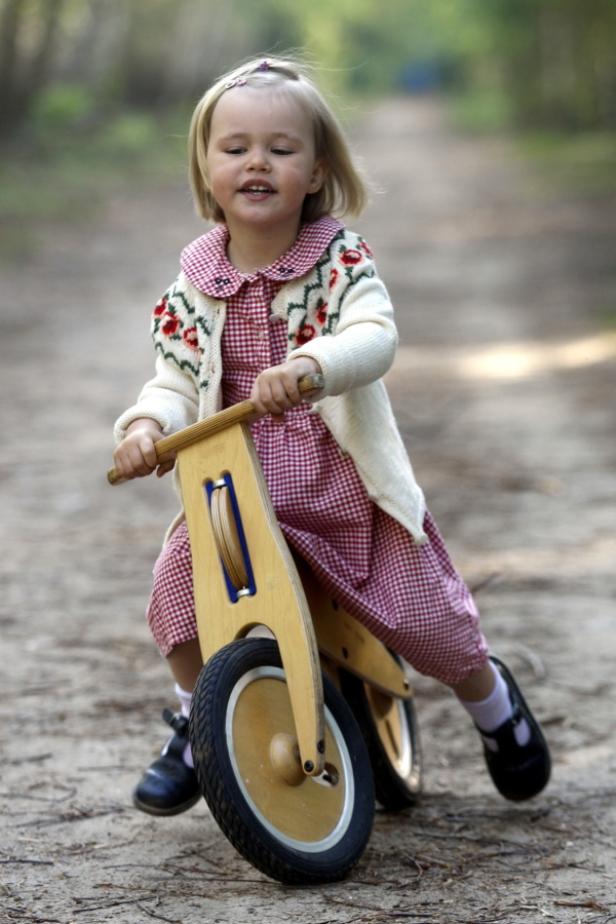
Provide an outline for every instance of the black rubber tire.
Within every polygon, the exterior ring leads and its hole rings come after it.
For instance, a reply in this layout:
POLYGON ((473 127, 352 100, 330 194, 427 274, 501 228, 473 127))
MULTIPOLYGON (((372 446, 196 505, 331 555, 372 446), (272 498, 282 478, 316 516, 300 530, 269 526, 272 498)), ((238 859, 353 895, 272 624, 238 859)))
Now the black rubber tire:
POLYGON ((268 639, 249 638, 233 642, 214 655, 202 669, 194 692, 190 720, 190 736, 195 767, 202 792, 211 812, 224 834, 244 858, 271 878, 287 884, 315 884, 343 879, 362 856, 372 829, 375 796, 371 766, 363 738, 352 713, 342 695, 328 679, 324 677, 324 694, 326 722, 337 743, 342 739, 348 753, 345 783, 345 820, 338 834, 334 828, 335 841, 322 851, 313 844, 307 851, 285 843, 285 836, 270 824, 270 819, 264 816, 270 830, 259 818, 259 809, 252 805, 240 786, 227 739, 227 712, 234 709, 232 693, 246 683, 246 673, 260 669, 280 669, 275 679, 285 681, 277 643, 268 639))
POLYGON ((353 712, 364 737, 373 771, 376 799, 387 811, 400 811, 417 803, 422 790, 423 774, 420 738, 414 703, 412 699, 394 701, 399 712, 399 721, 405 725, 405 746, 407 750, 405 769, 403 775, 392 761, 379 735, 373 712, 364 682, 356 676, 346 671, 340 670, 340 685, 342 693, 353 712))

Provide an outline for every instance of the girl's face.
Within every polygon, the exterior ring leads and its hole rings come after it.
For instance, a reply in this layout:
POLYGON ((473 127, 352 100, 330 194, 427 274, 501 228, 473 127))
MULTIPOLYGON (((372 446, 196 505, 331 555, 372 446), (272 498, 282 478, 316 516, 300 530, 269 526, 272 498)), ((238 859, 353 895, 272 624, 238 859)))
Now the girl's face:
POLYGON ((312 126, 308 117, 297 101, 289 94, 265 88, 238 86, 226 91, 219 100, 212 115, 207 156, 207 165, 211 192, 222 210, 231 233, 251 229, 288 237, 290 243, 297 234, 305 195, 320 190, 324 176, 324 166, 316 159, 312 126))

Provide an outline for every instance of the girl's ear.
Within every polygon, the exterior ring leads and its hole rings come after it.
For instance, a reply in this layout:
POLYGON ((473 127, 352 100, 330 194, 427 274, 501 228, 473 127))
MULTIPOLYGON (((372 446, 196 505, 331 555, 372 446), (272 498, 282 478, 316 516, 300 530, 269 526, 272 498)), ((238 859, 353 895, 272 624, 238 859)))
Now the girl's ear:
POLYGON ((309 193, 317 193, 321 188, 325 179, 326 173, 326 168, 324 160, 316 160, 314 167, 309 183, 309 193))

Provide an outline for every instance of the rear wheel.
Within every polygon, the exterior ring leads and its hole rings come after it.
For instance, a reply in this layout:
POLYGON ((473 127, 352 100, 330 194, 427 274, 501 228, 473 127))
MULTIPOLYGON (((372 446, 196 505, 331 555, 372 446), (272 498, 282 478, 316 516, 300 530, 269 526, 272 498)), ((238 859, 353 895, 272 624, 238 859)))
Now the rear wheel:
POLYGON ((422 789, 422 766, 419 734, 415 709, 412 698, 404 700, 384 694, 350 673, 341 670, 340 684, 342 692, 351 708, 363 733, 373 770, 376 798, 383 807, 392 811, 401 810, 416 803, 422 789))
POLYGON ((306 776, 302 770, 287 685, 276 642, 252 638, 231 643, 214 655, 201 671, 193 698, 190 726, 194 763, 201 789, 212 813, 225 835, 247 860, 270 877, 286 883, 316 883, 342 879, 363 854, 372 826, 374 807, 374 790, 369 757, 356 721, 340 692, 324 677, 325 723, 325 763, 323 772, 317 777, 306 776))

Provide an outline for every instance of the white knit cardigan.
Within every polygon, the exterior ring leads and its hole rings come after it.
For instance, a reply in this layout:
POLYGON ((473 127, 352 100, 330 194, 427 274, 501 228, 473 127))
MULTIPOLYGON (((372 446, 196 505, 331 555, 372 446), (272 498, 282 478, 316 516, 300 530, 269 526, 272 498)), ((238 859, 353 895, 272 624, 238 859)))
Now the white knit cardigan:
MULTIPOLYGON (((409 531, 419 545, 427 540, 423 528, 425 502, 395 422, 387 392, 381 378, 393 363, 398 338, 388 292, 377 274, 371 252, 361 237, 343 228, 310 273, 282 285, 272 304, 272 313, 288 322, 289 357, 310 356, 321 366, 325 384, 312 407, 319 414, 343 452, 349 454, 371 499, 409 531)), ((221 337, 226 315, 226 302, 201 293, 182 272, 154 311, 153 336, 158 354, 155 377, 145 384, 136 404, 122 414, 113 429, 117 441, 122 439, 131 421, 143 417, 155 419, 167 435, 216 412, 221 407, 221 337)))

